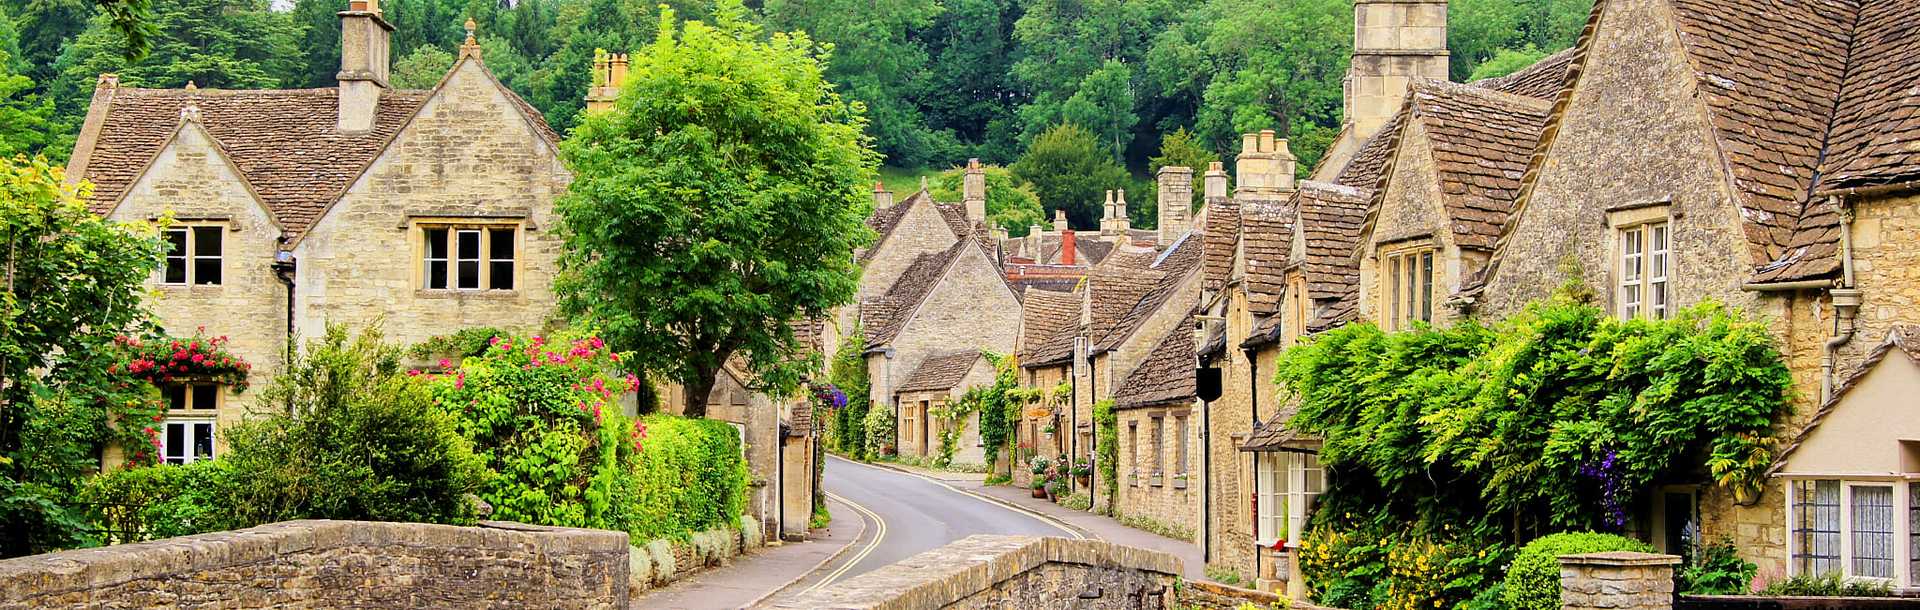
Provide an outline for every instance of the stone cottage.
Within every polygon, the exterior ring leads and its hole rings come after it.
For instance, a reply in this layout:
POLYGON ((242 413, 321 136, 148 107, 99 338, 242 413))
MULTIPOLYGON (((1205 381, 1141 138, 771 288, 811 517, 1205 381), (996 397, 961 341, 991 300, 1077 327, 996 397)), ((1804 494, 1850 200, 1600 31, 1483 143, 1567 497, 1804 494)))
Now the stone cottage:
MULTIPOLYGON (((558 137, 535 111, 490 74, 471 35, 450 72, 431 91, 396 90, 387 83, 391 26, 377 7, 357 0, 342 14, 343 44, 339 87, 327 89, 273 90, 141 89, 120 86, 114 75, 101 75, 70 163, 69 176, 93 183, 92 209, 113 221, 142 221, 170 215, 167 262, 150 281, 155 318, 172 334, 227 335, 232 352, 255 365, 252 382, 276 372, 293 336, 319 337, 328 322, 362 326, 380 322, 389 341, 412 343, 474 325, 535 332, 549 319, 554 299, 550 286, 562 245, 551 231, 553 202, 571 179, 556 153, 558 137)), ((220 429, 242 419, 251 401, 219 388, 192 386, 168 413, 166 458, 179 463, 218 455, 220 429)))
POLYGON ((899 407, 898 450, 900 455, 930 458, 940 455, 943 435, 952 429, 959 433, 953 444, 952 464, 984 466, 986 455, 980 434, 979 412, 968 413, 955 426, 941 415, 942 408, 950 408, 971 388, 992 385, 996 372, 992 364, 979 350, 963 349, 928 356, 895 392, 899 407))
POLYGON ((1833 571, 1910 590, 1919 584, 1906 516, 1920 509, 1911 481, 1919 477, 1894 426, 1842 443, 1837 436, 1874 418, 1916 412, 1884 390, 1906 382, 1902 325, 1920 319, 1920 292, 1906 270, 1914 266, 1920 159, 1914 152, 1913 89, 1920 80, 1920 4, 1870 0, 1818 2, 1600 0, 1571 57, 1571 68, 1527 164, 1511 220, 1499 235, 1487 267, 1448 300, 1466 315, 1496 318, 1548 293, 1572 271, 1594 291, 1597 303, 1622 318, 1660 318, 1711 298, 1767 320, 1801 391, 1785 433, 1802 439, 1764 486, 1734 490, 1700 481, 1673 481, 1656 491, 1650 513, 1636 519, 1657 548, 1673 550, 1688 522, 1709 538, 1732 537, 1743 556, 1774 577, 1833 571))

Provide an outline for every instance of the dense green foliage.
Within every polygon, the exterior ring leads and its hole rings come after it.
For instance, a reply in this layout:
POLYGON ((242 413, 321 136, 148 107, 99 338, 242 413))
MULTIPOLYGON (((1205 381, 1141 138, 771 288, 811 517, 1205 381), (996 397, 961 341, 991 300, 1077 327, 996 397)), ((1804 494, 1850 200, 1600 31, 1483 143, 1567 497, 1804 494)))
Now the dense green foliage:
POLYGON ((862 221, 869 207, 876 159, 861 131, 865 122, 857 106, 843 102, 821 73, 827 51, 802 34, 776 34, 765 42, 736 0, 723 0, 712 25, 694 21, 676 24, 672 13, 663 11, 658 39, 632 54, 632 71, 613 110, 588 116, 560 148, 576 177, 556 206, 567 247, 556 284, 564 312, 597 325, 616 346, 635 354, 641 368, 673 378, 687 388, 683 414, 700 418, 722 363, 743 355, 758 384, 782 396, 797 389, 802 367, 788 357, 799 348, 789 321, 820 318, 853 299, 859 273, 848 253, 871 237, 862 221))
POLYGON ((134 439, 134 429, 114 422, 139 423, 157 410, 157 394, 149 384, 137 383, 113 367, 124 365, 120 340, 145 328, 144 284, 160 259, 163 243, 149 226, 111 224, 89 213, 61 171, 42 161, 0 157, 0 558, 28 554, 84 543, 89 539, 85 513, 68 504, 86 477, 97 469, 100 452, 110 444, 134 439))
POLYGON ((399 365, 400 348, 384 343, 374 328, 350 335, 344 327, 330 326, 323 336, 309 343, 263 391, 257 408, 248 421, 226 429, 227 450, 217 458, 180 466, 135 467, 92 478, 82 499, 98 509, 96 520, 112 541, 125 542, 251 526, 292 519, 338 519, 469 524, 475 517, 472 497, 487 474, 450 414, 434 407, 427 381, 404 374, 399 365))
POLYGON ((1617 551, 1652 552, 1651 546, 1639 541, 1617 535, 1586 532, 1551 534, 1534 540, 1523 546, 1515 556, 1503 584, 1502 601, 1512 610, 1553 610, 1561 607, 1560 568, 1557 557, 1561 555, 1617 551))
POLYGON ((1103 211, 1104 191, 1131 184, 1128 173, 1099 142, 1094 134, 1074 124, 1063 124, 1046 131, 1035 138, 1031 147, 1010 168, 1014 177, 1031 185, 1046 210, 1065 210, 1072 227, 1097 227, 1103 211))
POLYGON ((870 405, 870 387, 867 364, 863 351, 864 343, 859 339, 865 335, 857 321, 829 363, 829 381, 845 395, 846 405, 832 412, 832 418, 826 434, 827 440, 835 451, 853 459, 862 460, 868 457, 865 423, 870 405))
POLYGON ((1109 502, 1107 506, 1111 510, 1112 504, 1111 500, 1116 496, 1118 488, 1118 425, 1113 401, 1109 399, 1095 403, 1093 407, 1093 421, 1095 428, 1095 442, 1097 449, 1095 460, 1095 467, 1099 474, 1099 482, 1105 489, 1109 502))
POLYGON ((894 410, 883 405, 879 408, 870 408, 862 418, 861 426, 864 437, 864 456, 868 459, 877 459, 895 454, 896 431, 897 421, 894 410))
MULTIPOLYGON (((970 156, 1010 164, 1038 134, 1064 121, 1080 124, 1130 169, 1145 169, 1161 134, 1185 127, 1214 154, 1232 154, 1241 131, 1273 128, 1289 136, 1303 172, 1314 165, 1339 127, 1341 83, 1352 44, 1352 5, 1344 0, 1201 0, 1185 3, 1145 0, 774 0, 753 4, 752 18, 775 31, 800 31, 835 48, 825 75, 845 98, 864 104, 875 146, 894 166, 921 167, 947 165, 970 156)), ((39 0, 11 4, 22 64, 13 71, 30 78, 26 107, 57 106, 46 152, 64 157, 99 70, 119 69, 132 85, 178 87, 191 77, 203 87, 327 87, 338 70, 341 0, 294 0, 286 13, 270 12, 266 0, 39 0), (151 47, 149 55, 129 61, 126 53, 151 47), (145 40, 128 45, 128 33, 144 34, 145 40)), ((395 81, 409 87, 438 81, 429 68, 454 53, 464 37, 459 24, 469 16, 477 20, 487 66, 564 132, 579 123, 594 50, 636 51, 658 34, 657 4, 611 0, 525 0, 485 4, 463 0, 390 0, 380 3, 394 26, 395 81)), ((1452 77, 1462 80, 1503 52, 1531 47, 1550 52, 1570 46, 1587 16, 1591 0, 1453 0, 1448 25, 1452 77)), ((674 0, 664 3, 691 19, 711 18, 716 3, 705 0, 674 0)))
POLYGON ((1730 538, 1724 538, 1710 542, 1692 540, 1684 555, 1684 561, 1676 575, 1676 591, 1683 594, 1702 595, 1719 595, 1742 594, 1749 592, 1758 569, 1757 565, 1738 556, 1736 548, 1730 538))
POLYGON ((1858 580, 1848 578, 1835 571, 1819 575, 1799 575, 1770 583, 1757 594, 1764 596, 1820 597, 1888 597, 1893 595, 1892 584, 1886 581, 1858 580))
POLYGON ((1005 453, 1014 433, 1014 427, 1019 420, 1019 408, 1025 404, 1026 395, 1019 385, 1019 365, 1014 355, 1001 355, 988 352, 983 354, 993 366, 995 371, 994 383, 984 388, 980 395, 979 424, 981 441, 986 454, 985 465, 990 473, 999 471, 998 465, 1007 458, 1005 453))
MULTIPOLYGON (((1620 321, 1591 306, 1560 296, 1490 327, 1467 322, 1445 329, 1422 328, 1390 335, 1369 324, 1348 325, 1282 355, 1277 379, 1301 401, 1292 426, 1327 439, 1320 455, 1330 474, 1312 521, 1316 536, 1345 538, 1329 548, 1374 548, 1389 559, 1418 539, 1437 547, 1473 549, 1566 529, 1620 530, 1645 500, 1640 494, 1658 483, 1706 480, 1737 489, 1752 489, 1771 461, 1775 421, 1789 410, 1790 376, 1763 325, 1712 302, 1690 308, 1665 321, 1620 321)), ((1356 569, 1374 562, 1334 558, 1317 563, 1316 587, 1347 587, 1333 593, 1368 596, 1375 604, 1422 597, 1383 596, 1392 581, 1385 572, 1356 569)), ((1487 579, 1490 565, 1459 566, 1443 553, 1462 572, 1441 582, 1458 583, 1464 575, 1487 579)), ((1478 592, 1450 585, 1433 599, 1463 602, 1478 592)))
POLYGON ((938 441, 931 463, 935 468, 944 469, 954 465, 954 455, 958 448, 960 439, 968 426, 969 416, 981 412, 985 404, 984 397, 986 389, 978 387, 970 389, 957 400, 949 404, 932 408, 929 413, 940 425, 938 441))

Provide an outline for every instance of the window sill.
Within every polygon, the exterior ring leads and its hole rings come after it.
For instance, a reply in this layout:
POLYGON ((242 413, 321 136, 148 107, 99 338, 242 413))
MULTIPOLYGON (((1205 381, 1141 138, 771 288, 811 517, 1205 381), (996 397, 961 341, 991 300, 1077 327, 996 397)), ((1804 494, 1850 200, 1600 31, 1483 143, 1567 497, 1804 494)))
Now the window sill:
POLYGON ((1186 489, 1188 486, 1188 478, 1183 475, 1177 475, 1172 482, 1172 487, 1176 489, 1186 489))
POLYGON ((495 300, 500 299, 516 299, 522 296, 519 290, 462 290, 440 289, 416 289, 415 296, 419 298, 464 300, 469 299, 495 300))
POLYGON ((1160 487, 1164 486, 1163 483, 1162 475, 1158 474, 1155 474, 1151 476, 1149 484, 1155 487, 1160 487))
POLYGON ((167 293, 216 293, 221 292, 225 289, 225 284, 185 284, 155 283, 155 286, 159 291, 167 293))

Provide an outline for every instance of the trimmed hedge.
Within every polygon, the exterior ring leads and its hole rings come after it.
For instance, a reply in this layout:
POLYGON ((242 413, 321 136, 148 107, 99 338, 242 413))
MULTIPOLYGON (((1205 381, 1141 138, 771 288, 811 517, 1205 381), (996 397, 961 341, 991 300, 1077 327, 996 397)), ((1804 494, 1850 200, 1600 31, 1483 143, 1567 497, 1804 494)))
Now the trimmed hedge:
POLYGON ((1560 570, 1557 557, 1561 555, 1617 551, 1651 552, 1652 548, 1646 543, 1616 535, 1587 532, 1553 534, 1539 538, 1522 547, 1509 568, 1504 585, 1503 600, 1511 610, 1553 610, 1561 607, 1560 570))

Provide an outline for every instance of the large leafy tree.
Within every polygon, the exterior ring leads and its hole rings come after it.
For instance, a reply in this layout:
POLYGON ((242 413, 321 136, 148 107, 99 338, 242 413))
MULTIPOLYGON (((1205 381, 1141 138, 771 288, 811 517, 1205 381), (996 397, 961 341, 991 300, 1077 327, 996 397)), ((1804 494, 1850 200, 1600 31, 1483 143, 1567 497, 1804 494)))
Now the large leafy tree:
POLYGON ((1059 125, 1035 138, 1029 148, 1011 168, 1013 176, 1032 185, 1048 215, 1057 210, 1067 210, 1070 225, 1083 229, 1097 227, 1102 211, 1105 190, 1128 187, 1131 179, 1127 171, 1116 162, 1111 152, 1104 148, 1094 134, 1074 124, 1069 123, 1059 125))
POLYGON ((930 128, 920 102, 928 88, 928 55, 923 44, 909 37, 932 24, 941 7, 933 0, 769 0, 763 7, 765 22, 772 28, 804 32, 821 40, 833 41, 832 56, 827 68, 827 79, 841 86, 842 95, 866 105, 870 133, 874 134, 876 148, 896 164, 918 167, 958 157, 958 142, 951 133, 930 128))
POLYGON ((663 9, 656 41, 633 54, 631 74, 614 109, 586 117, 561 148, 577 177, 557 206, 568 248, 559 285, 564 311, 595 324, 622 350, 630 350, 647 370, 679 380, 687 390, 683 413, 701 417, 717 373, 728 359, 743 355, 761 382, 779 391, 795 388, 799 372, 787 364, 797 345, 788 321, 821 316, 853 299, 858 273, 848 252, 871 237, 862 222, 876 165, 858 108, 842 100, 822 75, 826 51, 803 34, 762 36, 736 0, 721 1, 712 24, 692 21, 676 25, 672 11, 663 9))
MULTIPOLYGON (((1043 209, 1031 187, 1013 176, 1009 169, 995 165, 988 165, 983 168, 985 179, 986 210, 988 221, 994 226, 1006 228, 1011 236, 1026 236, 1033 225, 1046 222, 1043 209)), ((940 173, 931 185, 930 194, 938 201, 960 201, 963 197, 965 167, 955 167, 940 173)))
POLYGON ((108 400, 118 386, 111 371, 114 338, 143 324, 143 283, 160 258, 162 245, 154 233, 110 223, 88 212, 75 189, 65 185, 62 172, 43 161, 0 158, 0 557, 34 553, 71 545, 83 536, 83 518, 69 502, 82 479, 97 469, 99 452, 112 438, 109 407, 124 400, 108 400))
POLYGON ((252 89, 300 85, 295 76, 303 71, 301 31, 289 14, 272 11, 265 0, 156 0, 153 6, 154 35, 149 39, 152 50, 139 60, 127 59, 128 40, 116 30, 110 17, 96 16, 85 31, 65 48, 58 63, 59 77, 53 87, 63 114, 83 114, 99 73, 118 73, 124 86, 178 88, 191 82, 202 88, 252 89))

